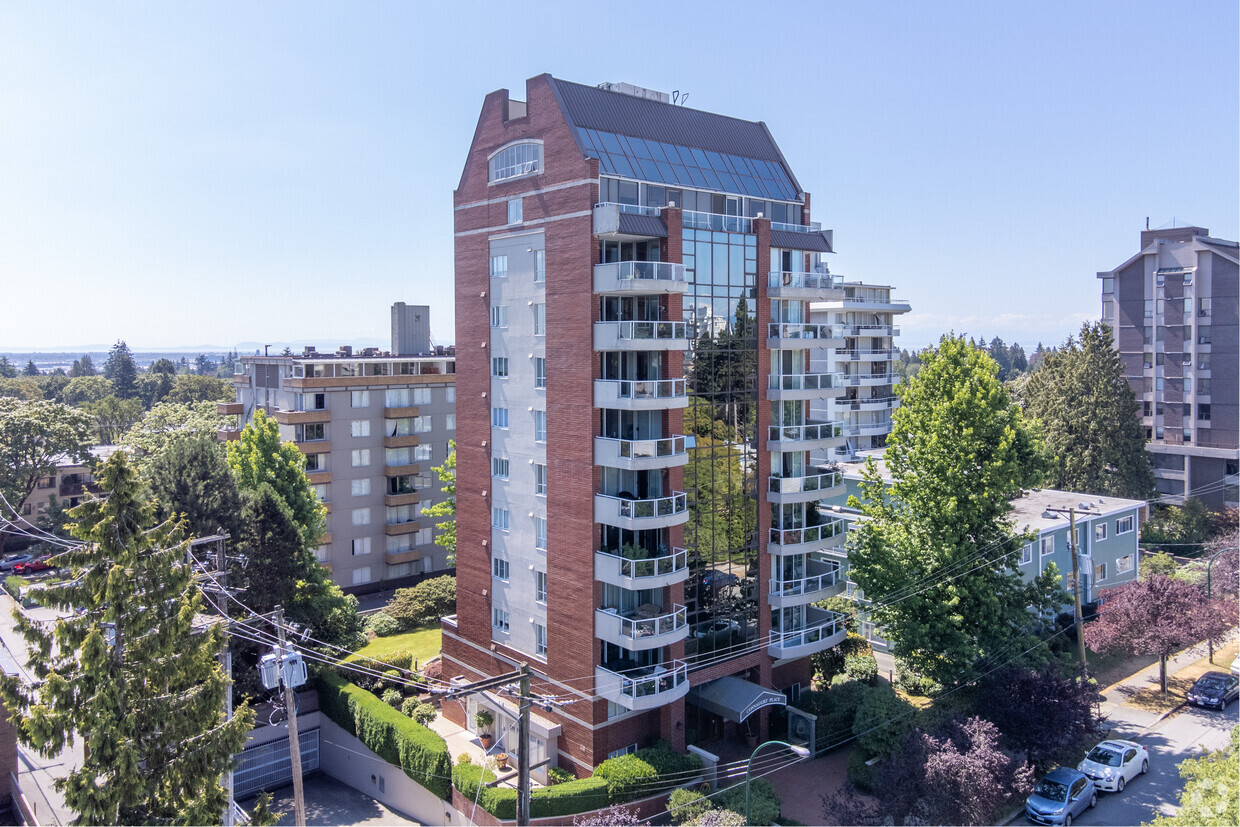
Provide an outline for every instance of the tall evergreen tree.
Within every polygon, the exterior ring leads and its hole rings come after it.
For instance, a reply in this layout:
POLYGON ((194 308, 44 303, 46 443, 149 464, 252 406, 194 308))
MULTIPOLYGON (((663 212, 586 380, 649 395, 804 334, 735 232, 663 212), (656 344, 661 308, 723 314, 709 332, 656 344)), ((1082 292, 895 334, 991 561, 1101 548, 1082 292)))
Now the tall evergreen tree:
POLYGON ((1142 499, 1154 496, 1154 479, 1145 445, 1144 429, 1140 420, 1140 407, 1124 373, 1123 363, 1113 345, 1111 329, 1104 322, 1082 325, 1079 343, 1070 338, 1061 350, 1046 355, 1039 370, 1031 375, 1023 391, 1028 413, 1041 421, 1055 460, 1046 481, 1056 488, 1101 495, 1142 499))
POLYGON ((97 371, 90 356, 84 353, 81 358, 73 362, 68 375, 71 377, 92 376, 96 375, 97 371))
POLYGON ((1023 373, 1028 371, 1029 365, 1027 357, 1024 348, 1018 343, 1014 342, 1009 348, 1009 358, 1012 371, 1016 373, 1023 373))
POLYGON ((118 340, 111 350, 104 366, 104 376, 114 383, 116 396, 121 399, 129 399, 137 396, 137 379, 138 371, 129 348, 124 340, 118 340))
POLYGON ((10 363, 6 356, 0 354, 0 378, 16 378, 18 374, 16 367, 10 363))
POLYGON ((278 424, 261 409, 255 409, 253 420, 242 430, 239 439, 228 443, 227 454, 239 487, 243 491, 256 492, 263 483, 268 482, 290 509, 302 535, 304 547, 315 548, 325 529, 325 510, 313 491, 305 472, 305 457, 294 444, 281 442, 278 424))
POLYGON ((848 536, 850 576, 875 604, 870 615, 894 643, 896 653, 918 672, 949 685, 988 654, 1025 641, 1041 629, 1029 606, 1052 609, 1067 600, 1052 566, 1035 582, 1026 584, 1012 566, 1013 556, 1028 539, 1015 533, 1007 517, 1011 498, 1040 479, 1044 458, 1036 428, 1027 423, 996 376, 997 366, 986 354, 960 337, 945 336, 938 346, 922 353, 923 368, 899 388, 902 405, 895 411, 885 457, 893 482, 885 485, 874 462, 866 462, 860 500, 849 498, 869 518, 858 522, 848 536))
POLYGON ((241 526, 241 497, 222 445, 214 436, 199 435, 173 440, 165 445, 164 449, 147 461, 147 473, 151 492, 156 501, 156 513, 162 519, 183 517, 188 532, 196 537, 209 536, 222 529, 230 535, 234 544, 239 541, 241 526))
POLYGON ((23 376, 35 377, 40 376, 41 373, 35 364, 32 359, 29 359, 23 371, 23 376))
POLYGON ((87 747, 83 761, 54 783, 81 824, 219 824, 227 799, 219 778, 245 743, 254 713, 243 704, 227 722, 222 714, 229 683, 217 659, 225 638, 221 626, 194 627, 203 601, 185 561, 186 548, 179 527, 168 522, 152 527, 152 510, 123 452, 118 452, 102 468, 101 482, 107 497, 91 500, 72 510, 74 536, 85 543, 60 555, 59 564, 79 574, 75 579, 43 589, 34 599, 43 606, 77 610, 49 628, 20 618, 18 624, 30 645, 29 666, 38 682, 30 687, 14 676, 3 680, 0 691, 19 724, 19 739, 43 756, 57 755, 73 738, 81 738, 87 747))
POLYGON ((989 342, 988 353, 998 366, 998 378, 1001 382, 1006 381, 1011 378, 1012 370, 1011 360, 1009 350, 1007 346, 1000 337, 996 337, 989 342))

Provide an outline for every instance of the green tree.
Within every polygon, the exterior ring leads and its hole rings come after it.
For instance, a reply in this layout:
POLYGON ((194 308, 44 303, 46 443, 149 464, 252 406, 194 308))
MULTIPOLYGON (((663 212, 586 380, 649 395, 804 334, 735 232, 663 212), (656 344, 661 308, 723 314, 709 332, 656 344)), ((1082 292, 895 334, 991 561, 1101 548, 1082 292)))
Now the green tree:
POLYGON ((23 376, 36 377, 41 375, 41 373, 31 358, 27 363, 23 371, 23 376))
POLYGON ((166 402, 188 404, 206 401, 214 402, 233 401, 235 395, 230 383, 214 376, 186 374, 176 376, 172 387, 166 397, 166 402))
POLYGON ((1198 758, 1191 758, 1179 763, 1180 776, 1185 779, 1184 789, 1180 795, 1179 808, 1174 816, 1157 816, 1151 823, 1157 827, 1192 827, 1196 825, 1216 825, 1223 827, 1240 824, 1240 725, 1232 726, 1229 744, 1220 750, 1207 753, 1198 758))
POLYGON ((125 434, 120 443, 123 449, 131 454, 132 463, 144 474, 147 465, 174 441, 201 436, 214 438, 219 430, 224 427, 225 418, 217 413, 216 403, 203 402, 194 405, 165 403, 157 404, 149 411, 125 434))
POLYGON ((62 395, 62 399, 66 404, 75 405, 98 401, 108 396, 114 395, 114 385, 110 380, 98 375, 73 377, 65 386, 62 395))
POLYGON ((104 376, 113 382, 117 396, 122 399, 134 398, 137 394, 136 382, 138 373, 137 366, 127 345, 124 340, 118 340, 111 350, 104 366, 104 376))
POLYGON ((1025 352, 1022 346, 1018 343, 1014 342, 1009 348, 1009 358, 1012 371, 1017 374, 1027 372, 1029 368, 1028 360, 1025 352))
POLYGON ((164 374, 172 376, 176 376, 177 370, 175 364, 169 359, 161 357, 153 362, 149 367, 147 373, 153 373, 164 374))
POLYGON ((174 375, 162 372, 148 372, 139 375, 137 382, 138 399, 142 402, 143 407, 148 410, 165 399, 172 389, 174 384, 174 375))
POLYGON ((1000 337, 996 337, 989 342, 988 353, 998 366, 998 379, 1003 382, 1011 378, 1013 374, 1010 350, 1000 337))
POLYGON ((198 537, 209 536, 222 529, 237 542, 240 537, 242 500, 222 444, 213 436, 200 435, 171 441, 147 462, 145 475, 156 503, 156 515, 162 519, 181 517, 189 534, 198 537))
POLYGON ((59 368, 54 372, 38 377, 37 383, 41 391, 42 398, 54 401, 63 401, 63 392, 70 380, 63 369, 59 368))
POLYGON ((1012 557, 1028 539, 1015 533, 1007 517, 1012 497, 1038 482, 1045 459, 1036 427, 1026 421, 996 377, 997 366, 987 355, 957 336, 944 336, 937 347, 923 352, 923 369, 899 388, 902 404, 895 412, 885 460, 893 480, 888 489, 874 462, 866 462, 859 499, 849 498, 868 518, 858 522, 848 536, 850 576, 874 604, 869 614, 878 626, 885 627, 898 655, 920 674, 949 685, 989 653, 1004 650, 1039 631, 1037 615, 1027 607, 1055 609, 1068 597, 1047 575, 1028 585, 1015 570, 1012 557))
POLYGON ((304 548, 316 548, 325 529, 325 510, 313 491, 305 472, 305 457, 294 444, 281 442, 278 424, 260 408, 255 411, 253 421, 243 429, 238 439, 227 444, 228 460, 233 469, 239 488, 243 491, 256 492, 263 483, 268 483, 290 509, 301 533, 304 548))
POLYGON ((454 613, 456 601, 456 578, 449 574, 422 581, 415 586, 396 590, 393 597, 383 610, 387 615, 397 621, 402 631, 408 631, 429 623, 437 623, 437 618, 454 613))
POLYGON ((30 377, 4 378, 0 377, 0 396, 32 401, 45 398, 44 394, 36 380, 30 377))
POLYGON ((1155 508, 1153 516, 1141 528, 1141 543, 1154 545, 1165 544, 1174 546, 1173 551, 1178 554, 1190 554, 1200 552, 1200 546, 1208 540, 1214 532, 1214 516, 1198 498, 1189 497, 1182 506, 1167 505, 1155 508))
POLYGON ((425 515, 436 518, 444 517, 448 519, 435 523, 438 530, 434 542, 448 551, 447 566, 455 566, 456 554, 456 452, 455 441, 449 441, 449 453, 443 465, 433 467, 440 481, 443 500, 423 509, 425 515))
POLYGON ((119 399, 114 396, 108 396, 95 402, 86 403, 81 406, 93 419, 98 442, 105 445, 115 444, 128 430, 143 417, 143 407, 139 399, 119 399))
POLYGON ((1124 372, 1123 364, 1112 343, 1112 330, 1104 322, 1082 325, 1079 343, 1070 338, 1060 351, 1048 354, 1037 371, 1031 375, 1023 390, 1027 414, 1041 420, 1054 460, 1046 482, 1056 488, 1106 496, 1146 499, 1154 495, 1154 480, 1140 417, 1140 408, 1124 372))
MULTIPOLYGON (((34 490, 39 479, 53 474, 59 463, 64 457, 83 464, 90 461, 90 420, 84 413, 64 405, 45 401, 25 401, 0 396, 0 519, 14 519, 19 515, 22 505, 34 490)), ((8 534, 0 531, 0 553, 8 534)))
POLYGON ((164 523, 152 528, 152 511, 123 452, 118 452, 102 467, 101 484, 107 495, 75 507, 73 535, 85 543, 59 556, 59 564, 78 573, 74 580, 48 587, 34 598, 41 606, 78 610, 49 627, 19 618, 18 625, 30 645, 29 667, 38 682, 30 687, 10 676, 0 686, 6 705, 17 716, 20 741, 47 758, 60 753, 72 739, 81 738, 87 748, 81 763, 53 782, 80 824, 218 824, 227 799, 219 778, 245 744, 254 713, 243 704, 227 722, 222 714, 229 682, 217 659, 224 641, 222 626, 195 627, 203 604, 190 567, 184 565, 186 545, 176 524, 164 523))
POLYGON ((16 367, 9 362, 8 357, 0 354, 0 378, 16 378, 18 374, 16 367))
POLYGON ((90 356, 84 353, 80 360, 74 360, 68 375, 71 377, 77 377, 92 376, 96 375, 97 371, 90 356))

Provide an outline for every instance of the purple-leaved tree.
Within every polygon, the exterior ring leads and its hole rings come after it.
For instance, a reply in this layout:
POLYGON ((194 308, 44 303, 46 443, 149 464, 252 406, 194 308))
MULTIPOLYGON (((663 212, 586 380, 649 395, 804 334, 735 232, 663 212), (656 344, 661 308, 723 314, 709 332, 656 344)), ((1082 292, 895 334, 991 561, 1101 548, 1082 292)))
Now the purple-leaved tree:
POLYGON ((999 728, 1007 747, 1025 752, 1031 764, 1045 770, 1049 762, 1068 763, 1076 759, 1068 754, 1086 737, 1096 733, 1101 721, 1098 710, 1098 690, 1096 686, 1077 677, 1058 673, 1053 666, 1039 669, 1012 666, 999 671, 982 683, 975 708, 999 728))

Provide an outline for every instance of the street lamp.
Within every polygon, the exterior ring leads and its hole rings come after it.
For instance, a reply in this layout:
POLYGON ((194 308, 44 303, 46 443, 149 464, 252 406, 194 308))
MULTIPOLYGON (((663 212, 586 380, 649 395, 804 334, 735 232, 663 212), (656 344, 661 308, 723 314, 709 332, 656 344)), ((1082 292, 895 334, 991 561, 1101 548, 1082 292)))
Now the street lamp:
POLYGON ((745 777, 745 804, 744 817, 746 826, 750 823, 750 776, 754 759, 762 749, 768 746, 775 745, 786 747, 802 759, 810 758, 811 752, 807 747, 795 745, 779 740, 771 740, 758 745, 753 752, 748 762, 745 777))

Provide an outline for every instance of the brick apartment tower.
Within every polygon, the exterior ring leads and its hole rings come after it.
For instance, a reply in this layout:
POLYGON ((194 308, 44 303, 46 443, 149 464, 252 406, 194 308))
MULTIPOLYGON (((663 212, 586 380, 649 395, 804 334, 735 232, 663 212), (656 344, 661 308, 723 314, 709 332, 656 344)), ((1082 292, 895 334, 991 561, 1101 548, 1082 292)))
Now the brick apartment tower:
MULTIPOLYGON (((831 251, 831 234, 809 223, 809 203, 765 125, 672 105, 667 95, 621 84, 587 87, 543 75, 528 80, 524 102, 501 90, 486 96, 455 198, 458 482, 457 615, 444 621, 445 674, 471 680, 532 664, 535 690, 572 702, 534 716, 531 758, 584 774, 607 757, 665 738, 675 746, 804 731, 785 706, 811 677, 808 656, 838 644, 845 636, 840 616, 807 605, 841 591, 842 525, 816 507, 842 490, 839 474, 823 462, 845 443, 840 423, 812 419, 810 408, 844 392, 833 354, 847 342, 809 319, 810 304, 846 297, 820 256, 831 251)), ((467 704, 446 704, 445 714, 474 730, 477 709, 492 711, 496 738, 510 754, 517 750, 512 703, 502 696, 473 695, 467 704)))
POLYGON ((1196 497, 1210 507, 1237 506, 1240 463, 1240 391, 1237 375, 1240 313, 1239 248, 1236 242, 1211 237, 1205 228, 1194 226, 1141 231, 1140 251, 1115 269, 1096 274, 1102 282, 1102 318, 1114 328, 1115 341, 1131 385, 1141 404, 1148 449, 1160 495, 1176 498, 1196 497))

